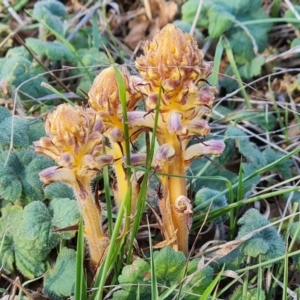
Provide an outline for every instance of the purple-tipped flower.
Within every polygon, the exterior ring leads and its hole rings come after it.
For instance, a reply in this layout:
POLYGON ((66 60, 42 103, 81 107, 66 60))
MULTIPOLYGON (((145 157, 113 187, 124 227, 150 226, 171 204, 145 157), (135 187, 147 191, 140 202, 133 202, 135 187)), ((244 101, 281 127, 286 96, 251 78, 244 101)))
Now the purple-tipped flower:
POLYGON ((185 163, 187 166, 196 158, 206 155, 213 155, 217 156, 221 155, 224 150, 225 146, 225 143, 221 140, 211 140, 195 144, 187 148, 184 152, 184 159, 185 163))

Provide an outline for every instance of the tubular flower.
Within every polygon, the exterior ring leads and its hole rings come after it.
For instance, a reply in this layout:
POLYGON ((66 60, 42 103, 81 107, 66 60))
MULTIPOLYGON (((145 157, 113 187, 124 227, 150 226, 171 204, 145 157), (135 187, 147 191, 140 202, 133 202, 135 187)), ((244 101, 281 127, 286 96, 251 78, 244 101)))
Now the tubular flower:
POLYGON ((185 174, 187 168, 194 159, 206 154, 220 155, 223 151, 225 146, 223 141, 210 141, 194 145, 187 148, 189 141, 195 136, 205 136, 209 134, 210 128, 206 116, 210 113, 216 88, 205 85, 207 77, 212 73, 212 64, 204 61, 202 51, 198 49, 197 44, 193 37, 177 28, 173 25, 169 24, 156 34, 152 41, 146 42, 144 46, 144 55, 136 59, 136 67, 140 72, 143 81, 136 84, 136 89, 140 91, 147 96, 146 103, 149 112, 128 112, 129 127, 153 129, 154 109, 158 109, 159 113, 157 128, 157 139, 160 146, 153 162, 154 167, 159 169, 162 184, 163 194, 161 198, 160 205, 164 226, 166 230, 165 236, 173 247, 187 253, 188 249, 188 232, 190 225, 192 213, 187 196, 185 174), (161 105, 157 108, 158 100, 161 105))
MULTIPOLYGON (((104 126, 104 130, 114 130, 118 140, 122 137, 119 136, 124 133, 124 126, 122 116, 122 108, 116 75, 113 67, 110 67, 103 70, 94 80, 93 84, 90 89, 88 94, 89 98, 89 102, 92 108, 99 113, 103 121, 104 126), (120 133, 117 135, 117 128, 120 133)), ((135 109, 138 103, 141 98, 141 94, 134 88, 133 83, 136 85, 142 81, 134 76, 129 77, 125 69, 120 70, 125 83, 126 93, 126 102, 127 110, 131 111, 135 109)))
POLYGON ((45 125, 45 129, 48 137, 44 137, 34 144, 36 152, 52 158, 59 166, 46 169, 40 173, 41 180, 46 184, 59 181, 69 185, 74 189, 75 195, 83 215, 85 226, 85 233, 89 245, 91 257, 91 262, 95 267, 99 262, 103 255, 108 242, 108 238, 103 233, 101 226, 101 213, 94 201, 90 187, 91 181, 100 170, 105 166, 113 163, 113 157, 110 155, 103 155, 101 128, 103 127, 102 121, 92 109, 87 109, 80 107, 74 107, 68 104, 62 104, 56 108, 53 112, 48 115, 45 125))
MULTIPOLYGON (((114 67, 110 67, 105 69, 95 78, 94 82, 89 91, 89 101, 92 108, 94 108, 101 117, 103 121, 103 134, 109 139, 110 147, 106 149, 106 153, 111 154, 115 161, 113 165, 114 171, 115 171, 116 183, 113 187, 116 204, 120 207, 121 204, 129 188, 127 176, 123 166, 123 162, 122 158, 127 155, 126 150, 126 144, 124 138, 124 127, 122 107, 119 92, 118 84, 115 72, 114 67)), ((141 93, 136 90, 133 86, 140 84, 142 80, 135 76, 129 76, 124 68, 119 69, 125 84, 126 96, 126 105, 127 111, 133 111, 137 106, 138 102, 141 98, 141 93)), ((129 136, 132 141, 137 138, 139 133, 138 130, 133 129, 129 131, 129 136)), ((137 199, 138 189, 138 185, 133 182, 133 199, 137 199)), ((132 201, 132 211, 135 211, 135 201, 132 201)))

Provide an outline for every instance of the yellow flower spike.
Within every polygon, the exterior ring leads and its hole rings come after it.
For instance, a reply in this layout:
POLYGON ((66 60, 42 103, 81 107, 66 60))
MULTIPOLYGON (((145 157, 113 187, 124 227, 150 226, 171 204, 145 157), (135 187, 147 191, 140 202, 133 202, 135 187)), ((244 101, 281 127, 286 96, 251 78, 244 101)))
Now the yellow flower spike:
POLYGON ((136 59, 136 65, 144 81, 137 84, 136 88, 147 96, 146 102, 149 112, 133 112, 128 115, 129 126, 138 126, 152 129, 151 120, 155 114, 151 111, 156 109, 161 89, 161 95, 156 136, 160 147, 153 161, 154 168, 162 174, 171 174, 169 175, 160 175, 163 193, 159 204, 165 231, 166 243, 170 244, 174 249, 188 253, 188 235, 191 224, 191 206, 187 197, 185 174, 186 169, 193 160, 202 155, 209 154, 221 155, 225 144, 221 141, 209 141, 206 146, 199 144, 186 148, 190 140, 195 136, 205 136, 209 134, 210 129, 207 119, 203 118, 210 113, 216 91, 215 87, 206 86, 206 80, 212 71, 212 64, 203 60, 203 53, 197 46, 197 42, 193 37, 177 28, 173 24, 169 24, 154 36, 153 40, 145 43, 144 48, 144 55, 136 59))
POLYGON ((91 191, 91 181, 101 169, 105 166, 113 163, 113 157, 109 155, 102 155, 102 137, 100 133, 102 127, 102 123, 95 111, 67 104, 62 104, 49 114, 45 123, 45 128, 49 138, 41 138, 40 141, 34 143, 36 152, 43 154, 53 159, 58 165, 58 166, 45 169, 39 174, 41 179, 46 185, 55 182, 62 182, 72 187, 83 216, 85 229, 85 234, 89 247, 92 267, 96 268, 105 253, 108 239, 104 234, 101 225, 101 213, 94 202, 93 195, 91 191))
MULTIPOLYGON (((95 109, 102 118, 105 129, 103 133, 109 140, 110 144, 106 152, 113 156, 114 160, 113 168, 114 168, 116 180, 116 184, 113 186, 115 201, 119 208, 129 188, 132 188, 132 213, 134 213, 136 205, 135 200, 137 199, 138 189, 137 185, 133 181, 131 187, 128 186, 128 181, 126 171, 124 167, 122 158, 127 155, 126 150, 126 143, 124 139, 124 126, 122 109, 117 80, 114 68, 113 66, 102 71, 95 79, 88 93, 91 107, 95 109)), ((126 92, 126 101, 127 111, 130 112, 134 110, 142 96, 135 87, 143 81, 135 76, 130 76, 124 68, 120 68, 120 72, 124 80, 126 92)), ((140 129, 132 128, 129 131, 130 141, 133 142, 141 132, 140 129)))
MULTIPOLYGON (((142 77, 150 86, 145 88, 149 90, 145 93, 150 97, 156 97, 153 95, 158 95, 160 84, 162 84, 162 110, 175 109, 177 103, 181 103, 186 94, 190 92, 190 83, 198 84, 200 80, 205 79, 211 73, 212 69, 211 64, 203 61, 203 55, 202 51, 198 49, 196 40, 188 34, 181 31, 172 24, 168 24, 155 36, 153 40, 145 43, 144 50, 145 55, 136 59, 136 65, 142 77)), ((196 105, 191 102, 188 106, 182 108, 182 112, 196 105)))

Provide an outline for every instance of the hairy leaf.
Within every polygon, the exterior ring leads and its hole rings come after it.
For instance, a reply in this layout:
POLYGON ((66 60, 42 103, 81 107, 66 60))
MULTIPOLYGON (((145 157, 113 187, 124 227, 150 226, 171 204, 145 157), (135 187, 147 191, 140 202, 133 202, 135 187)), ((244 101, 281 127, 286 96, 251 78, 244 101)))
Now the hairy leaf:
POLYGON ((115 292, 113 299, 136 299, 137 289, 139 284, 139 293, 142 299, 151 299, 151 272, 149 263, 141 259, 139 259, 134 261, 132 265, 126 266, 123 268, 122 273, 118 278, 121 285, 125 293, 122 293, 122 291, 115 292), (126 295, 127 298, 120 298, 126 295))
POLYGON ((79 221, 80 215, 76 201, 64 198, 66 199, 53 199, 50 203, 48 208, 43 202, 35 201, 27 205, 24 210, 24 214, 22 224, 22 233, 25 238, 35 244, 36 248, 46 249, 47 248, 51 250, 59 243, 60 239, 69 239, 76 235, 74 231, 55 233, 52 230, 60 229, 77 224, 79 221))
POLYGON ((250 79, 261 74, 261 69, 265 62, 265 58, 262 56, 257 56, 240 67, 239 70, 240 76, 245 79, 250 79))
MULTIPOLYGON (((226 197, 223 195, 212 201, 211 198, 216 196, 220 194, 220 192, 219 191, 207 188, 202 188, 196 193, 195 198, 195 204, 199 210, 201 208, 202 211, 208 211, 208 210, 212 211, 216 209, 222 208, 227 206, 228 204, 226 197)), ((226 215, 213 220, 215 221, 213 222, 220 223, 226 218, 226 215)))
POLYGON ((200 268, 199 265, 200 259, 195 259, 190 262, 189 262, 187 274, 187 281, 186 279, 187 284, 184 288, 182 295, 185 299, 190 300, 194 300, 199 299, 199 296, 204 292, 208 285, 212 282, 213 278, 214 272, 213 268, 209 266, 208 265, 203 268, 200 268), (194 294, 194 295, 191 295, 191 293, 194 294))
POLYGON ((14 264, 20 272, 25 276, 29 278, 33 278, 41 275, 45 272, 46 268, 44 261, 49 252, 49 249, 43 249, 35 248, 34 244, 24 238, 21 232, 21 225, 23 214, 23 209, 19 206, 15 206, 8 205, 2 209, 2 216, 0 220, 0 239, 3 243, 0 252, 0 263, 10 275, 14 270, 14 264))
POLYGON ((27 46, 31 48, 33 52, 34 52, 39 56, 45 56, 51 60, 54 61, 62 60, 67 61, 71 61, 74 59, 74 55, 72 53, 63 43, 59 42, 40 41, 39 39, 33 38, 27 38, 26 41, 27 46))
MULTIPOLYGON (((245 64, 256 56, 254 49, 257 47, 258 52, 262 52, 267 46, 267 32, 271 29, 272 23, 262 21, 269 18, 262 8, 262 0, 256 0, 252 1, 248 0, 243 1, 229 0, 215 0, 213 1, 205 1, 203 5, 197 25, 201 28, 208 28, 208 31, 211 38, 217 38, 224 34, 230 42, 233 52, 235 55, 235 59, 238 64, 245 64), (254 20, 262 20, 260 24, 245 25, 242 23, 254 20)), ((191 24, 192 24, 199 4, 199 0, 188 0, 182 7, 182 20, 191 24)))
MULTIPOLYGON (((171 247, 168 246, 159 251, 155 251, 153 257, 159 294, 162 295, 167 289, 178 285, 178 289, 174 289, 174 291, 164 299, 173 299, 179 288, 180 283, 184 280, 182 287, 182 295, 184 295, 184 299, 199 299, 199 297, 194 295, 200 295, 207 285, 212 280, 213 274, 213 270, 210 266, 199 270, 198 265, 199 261, 198 259, 188 264, 187 277, 184 278, 187 259, 183 253, 174 251, 171 247)), ((119 282, 123 289, 114 293, 113 299, 135 299, 138 297, 144 300, 151 299, 151 269, 149 263, 141 259, 140 259, 133 262, 133 264, 123 268, 122 273, 119 277, 119 282)))
POLYGON ((58 33, 62 35, 63 33, 63 24, 61 20, 62 17, 65 17, 67 12, 65 7, 61 2, 54 0, 44 0, 37 2, 34 6, 33 13, 33 17, 38 20, 42 20, 50 27, 55 31, 58 33))
POLYGON ((74 292, 75 285, 76 253, 73 249, 63 248, 60 252, 56 261, 54 268, 50 269, 47 273, 44 278, 44 292, 50 295, 52 299, 61 299, 66 297, 70 297, 74 292))
POLYGON ((29 61, 33 60, 31 55, 24 46, 17 46, 19 47, 14 47, 9 49, 6 54, 6 58, 8 58, 18 56, 25 58, 29 61))
POLYGON ((71 188, 60 182, 56 182, 46 186, 46 187, 44 191, 45 197, 47 199, 61 198, 65 198, 74 199, 74 194, 71 188))
POLYGON ((42 182, 40 181, 38 173, 46 168, 54 165, 53 161, 28 149, 9 153, 8 150, 0 154, 0 193, 2 198, 11 202, 17 202, 24 204, 37 200, 43 200, 44 196, 42 186, 42 182))
MULTIPOLYGON (((245 242, 240 246, 240 250, 244 255, 248 255, 254 257, 261 256, 261 260, 265 261, 269 260, 285 254, 285 245, 283 240, 275 228, 271 226, 261 231, 245 242)), ((238 224, 241 225, 237 238, 238 240, 251 232, 264 226, 269 224, 269 222, 264 216, 260 214, 258 210, 251 208, 239 219, 238 224)))
MULTIPOLYGON (((278 173, 284 178, 282 179, 287 179, 292 177, 291 171, 291 167, 293 164, 293 163, 292 159, 288 159, 278 164, 277 163, 273 170, 273 171, 278 173)), ((270 148, 268 148, 263 151, 263 154, 267 162, 267 164, 269 164, 283 157, 285 155, 283 154, 274 150, 270 148)))
MULTIPOLYGON (((285 18, 291 18, 297 20, 297 18, 293 12, 289 9, 285 11, 284 19, 285 18)), ((299 15, 300 11, 300 5, 293 5, 295 9, 298 13, 299 15)), ((300 23, 298 22, 291 22, 291 24, 292 24, 298 28, 300 28, 300 23)))
POLYGON ((157 280, 163 284, 167 284, 169 282, 175 283, 180 281, 184 274, 184 268, 186 264, 186 259, 185 255, 181 252, 176 252, 170 247, 164 247, 160 252, 154 252, 154 268, 155 266, 157 280))
MULTIPOLYGON (((263 290, 260 290, 260 295, 262 296, 258 298, 257 293, 258 295, 258 288, 254 288, 250 289, 248 288, 246 293, 246 297, 245 300, 266 300, 265 293, 263 290)), ((243 291, 242 286, 237 287, 234 292, 229 299, 230 300, 239 300, 243 298, 243 291)))
POLYGON ((240 152, 247 160, 247 161, 257 169, 262 167, 266 165, 266 161, 262 153, 256 145, 256 144, 250 142, 248 138, 243 138, 238 140, 237 141, 237 145, 240 152))
POLYGON ((9 112, 9 116, 8 117, 6 113, 2 118, 3 112, 1 115, 1 111, 5 110, 9 111, 5 108, 1 106, 0 115, 0 144, 2 148, 6 147, 7 149, 11 142, 12 127, 13 129, 13 143, 14 147, 25 147, 29 145, 29 139, 27 133, 29 129, 29 121, 18 116, 12 116, 9 112))
MULTIPOLYGON (((99 51, 99 49, 92 47, 88 49, 86 49, 86 48, 78 50, 78 55, 81 59, 81 61, 84 65, 85 66, 93 66, 100 65, 104 67, 108 66, 110 63, 108 59, 106 54, 102 51, 99 51)), ((83 76, 80 80, 78 87, 77 85, 78 93, 81 94, 81 90, 86 91, 88 91, 92 83, 91 79, 87 76, 83 76)), ((81 70, 81 68, 76 69, 76 67, 73 71, 72 69, 72 74, 77 75, 82 75, 81 70)), ((78 61, 76 66, 80 67, 82 66, 78 61)))
POLYGON ((11 56, 4 61, 0 70, 0 81, 2 80, 7 82, 9 87, 12 86, 16 88, 19 87, 18 94, 20 96, 23 98, 28 98, 26 94, 30 95, 33 98, 38 98, 50 94, 48 90, 40 86, 42 82, 47 82, 46 78, 38 75, 37 70, 33 69, 32 70, 31 61, 21 56, 11 56))

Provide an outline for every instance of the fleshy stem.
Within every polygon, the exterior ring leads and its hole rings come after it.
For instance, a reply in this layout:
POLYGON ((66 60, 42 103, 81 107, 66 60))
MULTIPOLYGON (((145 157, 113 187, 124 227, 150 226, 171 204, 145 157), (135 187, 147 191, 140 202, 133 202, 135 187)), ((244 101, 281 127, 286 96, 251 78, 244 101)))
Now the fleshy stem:
POLYGON ((174 148, 175 152, 174 158, 170 164, 166 164, 161 168, 163 173, 171 174, 167 177, 165 176, 161 178, 163 190, 163 202, 160 203, 160 208, 162 212, 164 226, 168 234, 169 239, 174 237, 175 233, 177 238, 175 241, 177 245, 175 247, 179 250, 183 252, 187 255, 188 251, 188 240, 189 230, 187 224, 187 215, 182 213, 178 213, 175 209, 176 205, 176 200, 181 196, 186 195, 186 179, 183 177, 175 177, 171 175, 176 175, 184 176, 186 173, 183 156, 183 152, 181 148, 181 144, 176 135, 169 135, 168 139, 168 143, 174 148), (169 220, 169 216, 171 216, 171 220, 169 220))
POLYGON ((92 194, 89 182, 84 183, 78 182, 74 187, 75 195, 81 210, 84 222, 84 231, 89 247, 91 264, 93 268, 96 268, 103 258, 107 247, 109 242, 109 240, 104 234, 101 227, 101 212, 96 206, 94 202, 94 198, 92 194))

